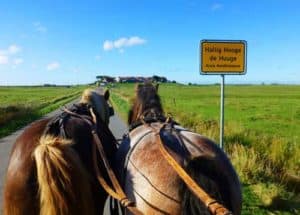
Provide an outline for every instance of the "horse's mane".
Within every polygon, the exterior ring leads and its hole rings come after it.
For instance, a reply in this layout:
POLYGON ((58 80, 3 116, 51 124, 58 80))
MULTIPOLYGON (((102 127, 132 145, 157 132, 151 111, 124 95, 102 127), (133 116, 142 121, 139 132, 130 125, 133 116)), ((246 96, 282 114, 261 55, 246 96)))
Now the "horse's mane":
POLYGON ((155 116, 163 116, 164 114, 160 98, 157 92, 158 92, 158 83, 157 85, 153 85, 152 83, 147 82, 145 83, 136 85, 135 93, 136 93, 134 101, 128 115, 128 123, 129 125, 135 122, 140 119, 141 116, 147 116, 150 114, 155 114, 155 116))

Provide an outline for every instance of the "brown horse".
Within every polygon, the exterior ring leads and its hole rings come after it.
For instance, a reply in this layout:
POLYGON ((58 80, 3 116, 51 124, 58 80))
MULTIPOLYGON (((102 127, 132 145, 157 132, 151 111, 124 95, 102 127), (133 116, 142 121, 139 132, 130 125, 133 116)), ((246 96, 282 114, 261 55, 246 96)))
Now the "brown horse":
POLYGON ((75 115, 65 112, 55 117, 40 120, 31 124, 17 139, 11 152, 4 191, 4 203, 3 211, 5 215, 34 214, 62 214, 102 214, 107 194, 98 183, 94 172, 92 156, 92 145, 93 141, 91 131, 91 127, 88 121, 91 121, 91 108, 95 114, 97 119, 96 129, 108 158, 112 157, 116 150, 115 139, 108 127, 111 107, 108 106, 109 91, 91 90, 85 90, 79 103, 75 105, 70 109, 75 115))
POLYGON ((145 214, 210 214, 207 206, 194 195, 162 155, 158 142, 157 133, 161 141, 169 153, 185 170, 194 180, 209 196, 217 201, 234 214, 240 214, 242 201, 240 184, 237 175, 225 153, 211 140, 203 136, 190 131, 181 127, 173 121, 166 121, 158 92, 158 87, 148 83, 143 85, 138 85, 136 89, 136 96, 132 107, 129 113, 129 117, 128 122, 131 128, 128 137, 124 139, 116 155, 116 165, 122 164, 124 168, 118 174, 128 198, 136 203, 136 207, 145 214))

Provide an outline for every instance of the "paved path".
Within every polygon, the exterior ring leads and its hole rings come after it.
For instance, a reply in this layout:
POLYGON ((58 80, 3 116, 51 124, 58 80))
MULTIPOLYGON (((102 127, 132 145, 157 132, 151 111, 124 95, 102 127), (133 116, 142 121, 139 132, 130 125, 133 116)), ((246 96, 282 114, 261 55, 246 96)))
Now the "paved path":
MULTIPOLYGON (((0 139, 0 215, 1 215, 2 206, 3 190, 3 186, 6 170, 8 164, 8 160, 9 156, 12 146, 16 139, 22 132, 26 127, 24 127, 24 128, 4 138, 0 139)), ((116 138, 118 139, 122 138, 123 134, 127 132, 127 128, 126 124, 122 121, 121 121, 119 117, 116 113, 114 116, 110 118, 110 124, 109 126, 113 133, 116 138)), ((55 115, 61 112, 60 110, 56 110, 56 111, 50 113, 45 116, 46 117, 50 117, 55 115)), ((79 100, 75 100, 67 105, 67 106, 71 106, 75 101, 75 103, 79 100)))

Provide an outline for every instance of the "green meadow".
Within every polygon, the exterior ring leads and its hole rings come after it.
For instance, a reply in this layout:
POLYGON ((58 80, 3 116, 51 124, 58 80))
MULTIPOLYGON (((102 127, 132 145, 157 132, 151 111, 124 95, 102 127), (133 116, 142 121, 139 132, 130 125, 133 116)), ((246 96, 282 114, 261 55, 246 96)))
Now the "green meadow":
MULTIPOLYGON (((243 186, 243 195, 244 199, 243 214, 295 214, 300 213, 300 140, 300 86, 282 85, 230 85, 225 87, 225 135, 224 142, 226 151, 238 173, 243 186)), ((220 94, 220 86, 216 85, 202 86, 190 86, 175 84, 160 84, 159 91, 165 112, 170 115, 182 125, 196 132, 207 136, 219 143, 220 94)), ((121 116, 125 121, 134 93, 134 84, 119 84, 112 88, 112 99, 114 104, 121 116)))
POLYGON ((50 112, 75 99, 79 97, 82 92, 87 86, 78 86, 74 87, 0 87, 0 137, 3 137, 37 119, 50 112))

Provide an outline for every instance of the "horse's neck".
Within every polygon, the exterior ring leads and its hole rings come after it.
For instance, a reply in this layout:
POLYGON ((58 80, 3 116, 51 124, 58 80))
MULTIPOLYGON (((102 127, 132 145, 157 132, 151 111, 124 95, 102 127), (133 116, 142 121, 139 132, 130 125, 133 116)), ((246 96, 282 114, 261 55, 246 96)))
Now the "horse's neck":
POLYGON ((115 154, 117 150, 117 146, 116 145, 117 141, 109 128, 105 123, 101 122, 99 123, 98 124, 98 134, 101 140, 105 151, 108 157, 110 158, 115 154))

